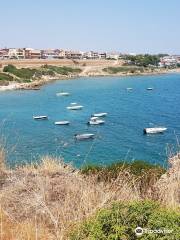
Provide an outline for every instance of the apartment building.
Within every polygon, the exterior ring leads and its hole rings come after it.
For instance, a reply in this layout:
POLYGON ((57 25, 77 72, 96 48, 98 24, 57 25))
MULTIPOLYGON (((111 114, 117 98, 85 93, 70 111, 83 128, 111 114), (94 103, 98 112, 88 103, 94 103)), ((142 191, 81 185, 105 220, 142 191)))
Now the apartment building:
POLYGON ((29 48, 25 48, 25 58, 28 59, 41 59, 42 57, 42 55, 41 50, 29 48))

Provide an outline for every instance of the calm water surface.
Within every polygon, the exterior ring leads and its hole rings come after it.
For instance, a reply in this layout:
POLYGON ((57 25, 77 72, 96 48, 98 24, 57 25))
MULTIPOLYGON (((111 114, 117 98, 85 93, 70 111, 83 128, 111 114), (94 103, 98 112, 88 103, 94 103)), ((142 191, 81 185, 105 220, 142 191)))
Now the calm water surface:
POLYGON ((71 162, 78 167, 86 162, 102 164, 108 164, 120 160, 131 161, 137 159, 165 165, 167 157, 167 149, 177 149, 177 140, 180 136, 180 75, 176 74, 170 74, 168 75, 124 77, 101 77, 72 80, 57 81, 51 84, 45 86, 39 91, 12 91, 0 93, 0 110, 1 134, 5 140, 5 144, 7 151, 8 163, 11 165, 27 162, 35 161, 43 155, 50 155, 63 157, 66 162, 71 162), (90 115, 95 112, 108 112, 108 116, 105 118, 106 124, 102 126, 86 126, 90 115), (168 127, 168 131, 163 134, 150 136, 143 135, 143 128, 148 127, 159 126, 159 125, 168 127), (76 133, 83 133, 90 132, 97 134, 97 138, 92 141, 84 141, 78 142, 74 141, 73 136, 76 133), (84 109, 80 111, 70 111, 65 108, 72 102, 76 102, 83 105, 84 109), (36 121, 32 119, 32 115, 48 115, 50 120, 44 121, 36 121), (72 121, 70 126, 55 126, 53 121, 66 120, 72 121), (57 97, 56 93, 62 90, 72 93, 69 97, 57 97), (134 91, 130 92, 125 91, 127 87, 132 87, 134 91), (147 91, 146 87, 154 87, 154 91, 147 91))

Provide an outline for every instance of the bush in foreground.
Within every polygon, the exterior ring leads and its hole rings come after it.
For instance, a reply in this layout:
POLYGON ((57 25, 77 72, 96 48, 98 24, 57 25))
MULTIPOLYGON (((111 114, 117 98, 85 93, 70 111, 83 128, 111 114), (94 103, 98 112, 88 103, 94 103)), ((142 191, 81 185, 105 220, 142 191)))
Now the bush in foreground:
POLYGON ((120 163, 103 168, 99 167, 97 172, 85 174, 60 160, 49 157, 43 158, 39 163, 15 167, 11 169, 6 168, 6 160, 3 148, 0 152, 0 221, 1 225, 0 234, 3 240, 7 239, 12 240, 16 239, 21 240, 27 239, 31 240, 60 239, 64 240, 69 239, 98 239, 102 240, 109 239, 132 240, 136 238, 132 229, 138 226, 144 227, 152 229, 173 228, 173 235, 143 235, 140 239, 146 239, 179 240, 178 232, 180 225, 178 218, 180 217, 176 212, 180 207, 180 197, 179 193, 180 185, 179 179, 180 167, 179 154, 172 159, 170 168, 155 182, 150 179, 151 174, 157 166, 147 166, 142 163, 136 164, 123 169, 125 165, 120 163), (143 192, 146 188, 146 179, 149 179, 149 189, 152 189, 151 194, 143 192), (157 199, 161 205, 151 201, 143 201, 143 199, 157 199), (72 230, 72 226, 76 226, 77 222, 81 228, 72 230), (106 179, 102 174, 110 176, 106 179), (170 210, 164 208, 165 204, 170 210), (143 186, 143 179, 145 179, 145 183, 143 186), (140 183, 141 189, 139 189, 139 179, 140 183), (175 211, 171 211, 172 207, 175 211))
POLYGON ((121 203, 121 202, 113 204, 112 206, 106 209, 101 210, 93 217, 89 220, 85 221, 80 227, 71 234, 70 239, 73 240, 81 240, 85 239, 92 240, 105 240, 109 239, 114 240, 133 240, 137 239, 146 240, 154 240, 158 239, 167 240, 176 240, 180 239, 180 213, 160 207, 158 203, 151 201, 142 201, 144 202, 121 203), (138 227, 150 230, 157 230, 162 231, 167 230, 171 231, 169 233, 165 232, 157 233, 144 233, 138 238, 134 230, 138 227))

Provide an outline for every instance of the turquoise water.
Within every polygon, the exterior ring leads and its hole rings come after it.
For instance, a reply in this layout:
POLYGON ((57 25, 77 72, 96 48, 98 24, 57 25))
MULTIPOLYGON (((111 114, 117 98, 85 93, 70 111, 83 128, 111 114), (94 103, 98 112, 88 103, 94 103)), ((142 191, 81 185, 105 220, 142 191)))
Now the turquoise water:
POLYGON ((168 75, 145 76, 123 77, 96 77, 59 81, 46 85, 39 91, 14 91, 4 92, 0 94, 0 111, 1 133, 5 140, 9 164, 13 165, 25 162, 35 161, 43 155, 50 155, 63 157, 66 162, 73 162, 74 166, 79 166, 86 162, 93 163, 106 164, 120 160, 131 161, 137 159, 165 165, 167 157, 167 149, 171 149, 175 150, 177 145, 177 140, 180 135, 180 75, 176 74, 170 74, 168 75), (86 122, 88 121, 90 115, 95 112, 108 112, 106 119, 106 124, 102 126, 87 126, 86 122), (164 134, 149 136, 143 134, 143 127, 159 126, 157 125, 165 126, 169 129, 164 134), (93 140, 76 142, 73 138, 74 133, 92 132, 98 136, 93 140), (72 102, 77 102, 83 105, 84 109, 80 111, 70 111, 65 108, 72 102), (32 115, 48 115, 50 120, 44 121, 36 121, 32 119, 32 115), (53 121, 66 120, 72 121, 70 126, 55 126, 53 121), (56 93, 62 90, 72 93, 69 97, 57 97, 56 93), (134 91, 130 92, 125 91, 127 87, 132 87, 134 91), (154 91, 147 91, 146 87, 154 87, 154 91))

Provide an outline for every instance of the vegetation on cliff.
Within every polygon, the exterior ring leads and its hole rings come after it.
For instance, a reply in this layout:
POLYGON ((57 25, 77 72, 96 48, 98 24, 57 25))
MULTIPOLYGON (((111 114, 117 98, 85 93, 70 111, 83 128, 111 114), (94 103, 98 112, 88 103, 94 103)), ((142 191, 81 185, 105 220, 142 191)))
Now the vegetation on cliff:
POLYGON ((132 202, 128 203, 122 202, 115 203, 111 206, 107 208, 99 210, 94 216, 87 220, 74 231, 71 235, 71 240, 83 240, 87 239, 89 240, 100 239, 102 240, 111 239, 118 240, 116 239, 133 240, 137 239, 146 240, 148 239, 151 240, 159 239, 164 240, 166 239, 171 240, 176 239, 180 239, 180 213, 173 210, 167 209, 161 206, 158 202, 147 201, 132 202), (142 228, 142 234, 138 238, 134 230, 138 227, 142 228), (150 232, 146 232, 146 228, 150 232))
POLYGON ((13 77, 9 75, 4 73, 0 73, 0 81, 3 80, 12 81, 13 79, 13 77))
POLYGON ((77 74, 81 72, 81 69, 77 68, 65 67, 66 66, 60 67, 49 65, 43 65, 42 67, 38 68, 17 68, 13 65, 9 64, 3 68, 3 72, 5 72, 0 75, 0 81, 2 77, 3 80, 9 80, 10 82, 10 76, 12 81, 12 78, 14 81, 23 82, 31 81, 40 79, 44 76, 54 77, 59 74, 60 75, 62 75, 69 76, 73 74, 77 74), (9 74, 13 75, 11 76, 7 75, 9 74))
POLYGON ((108 73, 111 74, 124 73, 128 74, 127 73, 135 74, 136 73, 141 73, 145 72, 145 71, 144 67, 130 66, 122 66, 118 67, 108 67, 103 69, 103 71, 108 73))
POLYGON ((82 70, 79 68, 73 68, 65 66, 60 67, 51 65, 44 65, 43 68, 47 69, 59 74, 64 75, 75 74, 79 74, 82 70))
POLYGON ((26 79, 24 80, 31 79, 33 77, 36 71, 35 69, 25 68, 18 69, 13 65, 8 65, 3 68, 3 72, 11 73, 12 74, 21 79, 26 79))
POLYGON ((153 235, 155 234, 143 235, 143 239, 179 239, 179 216, 177 212, 180 206, 179 190, 180 188, 180 155, 170 158, 170 168, 166 170, 158 166, 153 166, 144 162, 123 163, 118 163, 107 166, 87 166, 81 169, 76 169, 60 160, 49 157, 43 158, 39 164, 34 164, 22 166, 18 166, 13 169, 8 169, 5 162, 5 154, 3 149, 0 149, 0 211, 1 233, 2 239, 7 239, 11 240, 18 239, 22 240, 27 239, 33 240, 38 239, 42 240, 47 239, 55 240, 60 239, 91 239, 95 240, 116 239, 123 239, 130 240, 135 239, 134 230, 137 226, 154 229, 158 228, 160 229, 164 228, 173 229, 172 235, 153 235))

